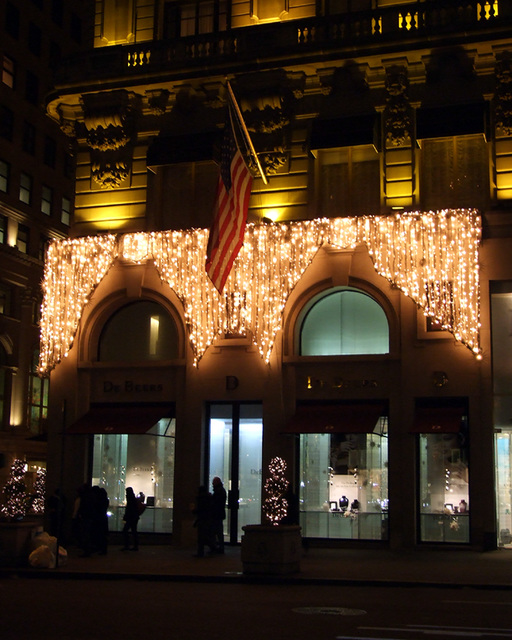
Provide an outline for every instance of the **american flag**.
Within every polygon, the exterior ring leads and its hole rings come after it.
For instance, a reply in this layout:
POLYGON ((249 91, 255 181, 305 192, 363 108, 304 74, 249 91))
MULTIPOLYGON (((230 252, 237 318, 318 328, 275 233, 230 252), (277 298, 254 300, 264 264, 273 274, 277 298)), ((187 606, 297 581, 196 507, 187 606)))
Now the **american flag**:
POLYGON ((220 172, 217 189, 213 223, 210 229, 207 251, 206 266, 206 271, 210 279, 216 288, 221 293, 243 242, 252 183, 252 178, 236 142, 233 127, 234 116, 229 108, 230 116, 225 126, 222 146, 220 172))

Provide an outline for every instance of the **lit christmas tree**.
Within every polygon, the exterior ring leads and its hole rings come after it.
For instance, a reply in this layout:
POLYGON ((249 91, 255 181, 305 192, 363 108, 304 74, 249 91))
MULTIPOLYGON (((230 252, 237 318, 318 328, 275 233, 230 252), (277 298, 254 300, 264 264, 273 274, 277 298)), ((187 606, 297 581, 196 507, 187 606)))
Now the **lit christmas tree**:
POLYGON ((35 482, 34 483, 34 495, 31 509, 33 513, 38 514, 43 514, 45 510, 46 484, 46 470, 42 468, 38 468, 35 482))
POLYGON ((2 507, 2 514, 11 520, 20 520, 25 516, 27 508, 27 494, 25 480, 25 469, 26 465, 24 461, 20 459, 15 459, 11 467, 10 476, 3 490, 6 499, 5 503, 2 507))
POLYGON ((263 506, 265 515, 272 525, 278 525, 287 513, 288 504, 284 496, 289 484, 285 477, 284 473, 287 467, 286 463, 282 458, 276 457, 271 460, 269 467, 269 471, 270 475, 265 482, 265 491, 267 495, 263 506))

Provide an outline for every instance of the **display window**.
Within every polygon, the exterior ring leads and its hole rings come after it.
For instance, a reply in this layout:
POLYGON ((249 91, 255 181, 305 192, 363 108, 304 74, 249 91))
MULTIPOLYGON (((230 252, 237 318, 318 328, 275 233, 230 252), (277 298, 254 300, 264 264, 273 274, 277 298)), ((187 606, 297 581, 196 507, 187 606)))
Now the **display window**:
MULTIPOLYGON (((300 480, 299 484, 300 520, 303 537, 310 538, 372 540, 387 540, 388 533, 388 419, 378 411, 370 428, 364 432, 301 433, 299 437, 300 455, 300 480)), ((350 429, 351 420, 342 418, 343 423, 350 429)), ((340 405, 339 412, 342 417, 345 411, 340 405)), ((329 409, 337 413, 336 405, 329 409)), ((359 423, 354 426, 361 427, 363 423, 359 423)))
POLYGON ((172 533, 173 517, 175 442, 175 418, 163 418, 145 433, 103 434, 94 434, 92 485, 98 485, 106 489, 109 499, 109 530, 114 531, 122 530, 125 505, 125 489, 131 486, 138 497, 142 493, 147 508, 141 516, 138 527, 139 532, 164 533, 172 533))
POLYGON ((420 542, 461 543, 470 543, 470 533, 469 475, 467 413, 464 403, 458 401, 435 405, 427 401, 416 408, 415 429, 419 431, 417 438, 419 453, 419 496, 420 542))

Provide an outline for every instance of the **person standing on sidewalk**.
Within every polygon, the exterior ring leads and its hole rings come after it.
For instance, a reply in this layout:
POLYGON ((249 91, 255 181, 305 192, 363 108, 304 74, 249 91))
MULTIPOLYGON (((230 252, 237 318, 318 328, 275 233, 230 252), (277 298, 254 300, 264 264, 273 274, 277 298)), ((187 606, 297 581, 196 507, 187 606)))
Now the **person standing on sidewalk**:
POLYGON ((204 557, 204 549, 207 545, 212 553, 215 548, 212 529, 212 494, 208 491, 206 486, 203 485, 199 487, 195 508, 193 512, 196 517, 194 525, 197 529, 197 557, 204 557))
POLYGON ((213 490, 212 503, 212 521, 213 537, 215 545, 215 552, 222 554, 224 553, 224 527, 223 522, 226 517, 226 500, 227 496, 226 491, 220 478, 216 476, 212 481, 213 490))
POLYGON ((124 546, 121 550, 125 551, 129 550, 138 551, 138 534, 137 529, 139 518, 139 509, 138 502, 132 487, 126 487, 126 506, 123 519, 125 523, 123 528, 124 546), (130 533, 131 532, 133 539, 133 546, 129 547, 130 533))

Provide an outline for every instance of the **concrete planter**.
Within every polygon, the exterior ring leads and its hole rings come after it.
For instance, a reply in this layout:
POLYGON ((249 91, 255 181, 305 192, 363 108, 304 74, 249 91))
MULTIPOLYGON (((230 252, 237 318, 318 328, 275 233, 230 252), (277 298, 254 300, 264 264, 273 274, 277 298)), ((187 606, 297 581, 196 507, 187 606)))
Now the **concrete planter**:
POLYGON ((301 527, 297 525, 247 525, 243 527, 244 534, 241 541, 241 557, 244 574, 284 575, 299 572, 302 551, 301 536, 301 527))
POLYGON ((34 520, 26 520, 11 522, 0 522, 0 566, 16 566, 26 563, 29 555, 32 549, 32 541, 37 534, 43 532, 42 519, 34 520))

